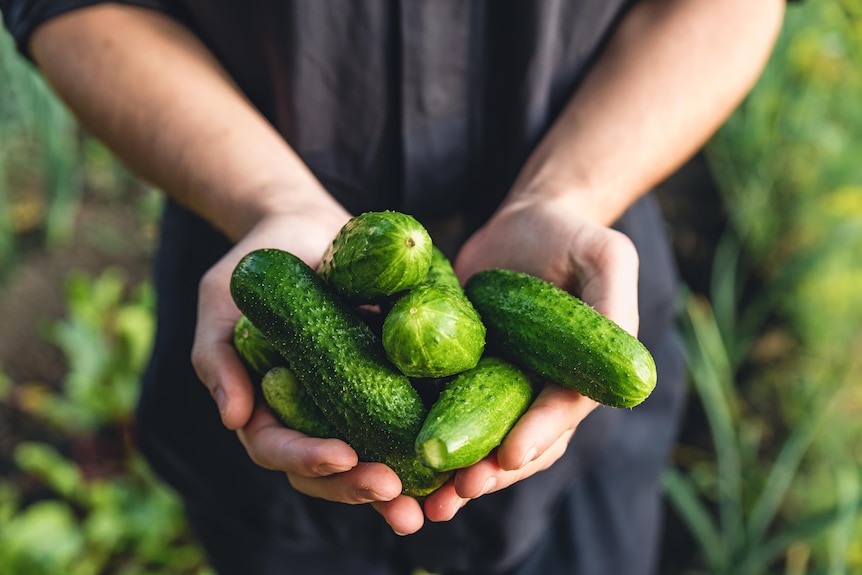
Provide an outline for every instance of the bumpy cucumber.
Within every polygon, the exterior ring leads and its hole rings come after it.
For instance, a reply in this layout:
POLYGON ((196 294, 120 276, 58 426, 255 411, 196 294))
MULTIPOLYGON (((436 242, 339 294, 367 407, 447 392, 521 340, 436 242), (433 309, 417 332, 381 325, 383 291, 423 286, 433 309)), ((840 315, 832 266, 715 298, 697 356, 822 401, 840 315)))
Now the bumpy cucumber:
POLYGON ((512 364, 497 358, 485 356, 476 367, 459 375, 449 382, 432 407, 415 442, 418 455, 427 466, 440 470, 455 470, 472 465, 485 457, 502 442, 506 435, 529 406, 533 396, 532 384, 524 373, 512 364))
POLYGON ((382 340, 388 359, 406 375, 413 377, 443 377, 459 373, 476 366, 484 350, 486 329, 478 314, 461 289, 445 284, 423 284, 415 287, 399 298, 388 313, 383 323, 382 340))
POLYGON ((251 322, 246 315, 241 315, 235 326, 233 342, 238 354, 251 369, 259 375, 263 375, 273 367, 286 365, 286 361, 279 352, 251 322))
POLYGON ((429 284, 437 284, 448 285, 459 290, 463 289, 450 261, 437 246, 432 245, 432 255, 430 267, 422 283, 429 284))
POLYGON ((261 388, 265 401, 282 422, 288 427, 313 437, 324 438, 335 437, 336 433, 303 385, 289 368, 283 366, 272 368, 264 374, 261 383, 261 388))
POLYGON ((277 249, 260 249, 247 254, 233 270, 230 287, 236 305, 281 353, 328 420, 337 431, 337 437, 349 443, 363 460, 385 462, 401 477, 405 493, 423 495, 439 487, 447 477, 420 465, 412 445, 427 412, 418 394, 406 377, 387 361, 380 342, 371 331, 332 290, 318 274, 295 255, 277 249))
POLYGON ((363 213, 353 218, 341 229, 325 252, 318 272, 344 298, 353 303, 375 303, 415 286, 425 278, 430 267, 432 255, 432 241, 427 231, 413 216, 393 211, 363 213))
POLYGON ((567 388, 573 389, 601 403, 615 407, 633 407, 646 399, 656 386, 656 369, 653 357, 641 342, 583 301, 541 279, 519 272, 498 269, 479 272, 470 278, 465 287, 466 293, 475 306, 487 328, 489 344, 500 350, 512 361, 567 388))

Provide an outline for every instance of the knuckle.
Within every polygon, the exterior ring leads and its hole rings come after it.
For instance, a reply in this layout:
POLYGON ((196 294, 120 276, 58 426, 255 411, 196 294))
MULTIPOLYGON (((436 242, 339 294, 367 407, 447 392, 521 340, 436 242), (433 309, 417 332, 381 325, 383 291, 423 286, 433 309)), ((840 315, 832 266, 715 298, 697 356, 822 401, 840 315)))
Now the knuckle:
POLYGON ((639 255, 636 247, 632 239, 627 235, 616 230, 610 230, 614 233, 608 236, 608 240, 605 246, 605 256, 615 261, 621 262, 627 265, 637 265, 639 262, 639 255))

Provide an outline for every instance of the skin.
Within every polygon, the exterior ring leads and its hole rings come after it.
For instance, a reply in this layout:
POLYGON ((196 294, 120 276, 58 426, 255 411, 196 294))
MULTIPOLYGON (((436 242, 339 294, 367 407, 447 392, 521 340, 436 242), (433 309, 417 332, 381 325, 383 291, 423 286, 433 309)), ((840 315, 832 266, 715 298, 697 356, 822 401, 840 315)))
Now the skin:
MULTIPOLYGON (((506 487, 552 465, 563 454, 576 427, 597 406, 591 399, 549 384, 494 454, 465 470, 423 502, 401 495, 399 478, 383 464, 358 462, 355 452, 340 440, 310 438, 280 425, 268 410, 254 403, 251 383, 230 342, 238 312, 227 291, 230 273, 242 255, 259 246, 289 249, 315 268, 327 244, 350 216, 323 188, 297 156, 243 96, 213 56, 187 29, 163 15, 127 6, 104 5, 79 10, 46 22, 32 35, 30 51, 45 76, 83 124, 140 175, 212 223, 237 243, 200 281, 199 323, 191 357, 196 371, 213 396, 225 426, 234 430, 256 464, 285 472, 293 487, 309 495, 350 504, 371 503, 397 534, 419 531, 425 520, 449 521, 469 500, 506 487)), ((749 1, 645 0, 632 9, 564 112, 530 157, 508 195, 491 219, 468 240, 454 262, 461 280, 482 269, 505 266, 541 276, 577 294, 633 334, 638 331, 637 287, 638 255, 627 237, 608 228, 636 199, 679 167, 706 141, 750 89, 764 65, 781 25, 784 0, 749 1)))

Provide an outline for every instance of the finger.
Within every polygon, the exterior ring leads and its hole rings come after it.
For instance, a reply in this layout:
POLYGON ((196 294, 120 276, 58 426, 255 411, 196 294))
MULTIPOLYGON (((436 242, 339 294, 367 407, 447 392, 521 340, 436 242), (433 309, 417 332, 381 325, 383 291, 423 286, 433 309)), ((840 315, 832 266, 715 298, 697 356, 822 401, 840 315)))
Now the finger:
POLYGON ((469 500, 460 496, 457 491, 453 482, 449 481, 426 498, 423 506, 425 514, 430 521, 437 522, 449 521, 456 515, 458 511, 466 505, 469 500))
POLYGON ((380 463, 361 462, 348 471, 323 477, 309 477, 300 475, 288 474, 288 478, 295 489, 309 496, 347 504, 359 504, 384 501, 390 501, 398 497, 401 493, 402 486, 399 478, 389 467, 380 463))
POLYGON ((354 450, 346 443, 338 439, 322 439, 309 437, 297 431, 284 427, 268 408, 258 406, 248 424, 236 433, 252 460, 258 465, 265 468, 308 477, 319 477, 348 471, 357 465, 358 457, 354 450))
POLYGON ((254 405, 254 392, 248 373, 233 346, 233 331, 240 314, 230 297, 228 289, 229 275, 217 267, 206 273, 200 282, 197 322, 192 351, 192 363, 198 376, 210 392, 218 407, 223 424, 230 429, 237 429, 245 425, 252 413, 254 405))
POLYGON ((380 501, 372 503, 373 507, 380 513, 396 534, 403 536, 417 532, 424 525, 424 516, 422 508, 416 499, 405 495, 400 495, 390 501, 380 501))
POLYGON ((580 423, 598 404, 580 393, 563 388, 555 384, 547 384, 542 390, 529 408, 508 434, 496 452, 500 468, 507 470, 514 470, 525 466, 541 455, 563 435, 572 432, 580 423))
POLYGON ((474 465, 458 471, 452 483, 456 496, 466 501, 506 488, 551 466, 563 455, 574 432, 570 431, 560 436, 553 444, 540 455, 521 468, 513 470, 506 470, 501 468, 498 463, 497 458, 492 455, 474 465))

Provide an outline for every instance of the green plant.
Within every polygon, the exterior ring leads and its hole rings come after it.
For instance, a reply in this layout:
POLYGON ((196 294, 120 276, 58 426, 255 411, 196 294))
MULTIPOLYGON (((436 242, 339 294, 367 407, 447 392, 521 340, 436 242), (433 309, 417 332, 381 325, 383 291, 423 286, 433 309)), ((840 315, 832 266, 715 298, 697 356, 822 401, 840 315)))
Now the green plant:
POLYGON ((141 575, 204 575, 211 573, 197 544, 190 536, 179 498, 155 477, 130 438, 133 405, 153 335, 153 297, 147 283, 130 293, 124 273, 110 268, 95 277, 77 273, 69 277, 67 287, 68 315, 48 328, 47 335, 64 352, 69 371, 60 391, 44 386, 16 385, 6 379, 1 397, 6 406, 24 411, 34 426, 42 426, 61 441, 29 441, 20 442, 11 454, 18 471, 0 480, 0 572, 34 575, 141 575))
MULTIPOLYGON (((0 128, 5 146, 0 154, 0 173, 4 176, 0 181, 0 195, 7 206, 23 199, 30 201, 45 194, 45 214, 31 215, 28 218, 44 219, 45 238, 49 245, 61 245, 69 240, 74 230, 76 214, 82 192, 79 167, 82 163, 81 141, 83 137, 75 121, 32 66, 17 53, 10 36, 3 30, 0 34, 0 128)), ((15 230, 6 226, 0 231, 5 243, 11 242, 15 230)))
POLYGON ((854 573, 862 570, 862 513, 859 504, 862 389, 856 383, 862 375, 862 338, 857 327, 862 323, 862 179, 862 139, 862 71, 862 3, 858 0, 811 0, 790 7, 775 53, 752 93, 707 146, 707 156, 729 216, 729 226, 716 251, 708 301, 692 297, 686 300, 685 336, 689 354, 692 381, 705 414, 712 443, 703 462, 671 471, 667 478, 668 494, 697 537, 705 564, 719 571, 749 570, 766 572, 781 556, 785 573, 854 573))
POLYGON ((139 457, 131 457, 123 474, 100 478, 86 478, 78 465, 45 443, 27 442, 16 447, 15 460, 22 471, 40 480, 54 495, 24 506, 7 484, 1 505, 5 520, 0 523, 0 567, 7 573, 89 575, 108 573, 123 574, 204 574, 209 572, 203 565, 201 551, 190 542, 181 507, 175 495, 157 480, 139 457))
POLYGON ((47 395, 39 408, 39 416, 59 428, 81 432, 93 432, 106 423, 129 423, 138 393, 140 376, 147 360, 154 332, 153 295, 149 283, 142 284, 132 295, 126 295, 126 274, 119 268, 109 268, 94 279, 79 273, 69 275, 66 288, 67 317, 47 328, 46 337, 61 349, 70 362, 64 384, 64 393, 47 395))
MULTIPOLYGON (((765 573, 797 542, 808 540, 834 529, 833 546, 830 555, 831 573, 845 572, 848 552, 856 517, 862 507, 858 483, 862 476, 862 466, 846 462, 835 469, 837 498, 827 508, 793 520, 781 516, 782 507, 799 472, 805 455, 822 427, 834 416, 834 405, 820 397, 811 399, 806 417, 797 421, 771 461, 764 461, 761 441, 763 433, 762 421, 744 411, 743 401, 734 384, 735 372, 717 321, 708 302, 702 298, 691 296, 686 299, 683 328, 692 383, 705 413, 715 452, 715 460, 695 467, 686 474, 676 468, 669 469, 664 476, 665 491, 672 506, 688 526, 699 548, 706 572, 715 575, 728 574, 741 575, 765 573)), ((845 369, 838 367, 834 376, 841 377, 845 369)))

